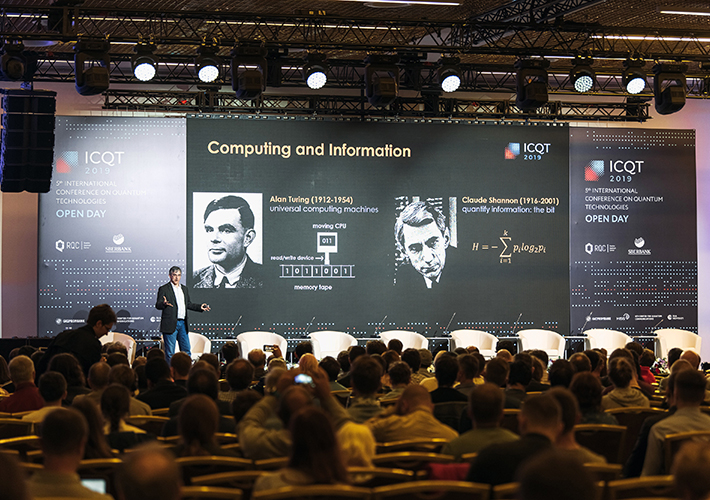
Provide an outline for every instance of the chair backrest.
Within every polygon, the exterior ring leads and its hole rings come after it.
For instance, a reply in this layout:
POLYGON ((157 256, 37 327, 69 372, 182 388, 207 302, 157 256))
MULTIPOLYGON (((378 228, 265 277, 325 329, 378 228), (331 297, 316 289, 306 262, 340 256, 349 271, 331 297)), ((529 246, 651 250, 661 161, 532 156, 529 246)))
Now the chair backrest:
POLYGON ((0 439, 3 439, 19 437, 23 437, 31 434, 33 422, 20 420, 15 418, 0 418, 0 439))
POLYGON ((535 329, 518 330, 517 334, 521 341, 523 351, 528 350, 537 349, 545 351, 551 359, 556 359, 565 356, 565 338, 561 335, 551 330, 535 329))
POLYGON ((517 499, 517 496, 520 485, 517 481, 512 483, 508 483, 492 486, 491 497, 494 500, 513 500, 517 499))
POLYGON ((673 461, 677 453, 685 442, 690 441, 698 441, 707 443, 710 447, 710 430, 706 430, 702 431, 693 431, 670 434, 664 437, 665 472, 670 472, 673 461))
POLYGON ((226 488, 235 488, 241 490, 245 498, 250 498, 255 481, 266 472, 262 470, 244 470, 240 471, 233 471, 194 477, 192 479, 192 486, 214 486, 226 488))
POLYGON ((107 335, 103 336, 99 339, 102 345, 109 343, 115 342, 119 342, 126 347, 128 352, 127 355, 129 362, 132 364, 135 358, 136 350, 137 345, 135 340, 129 335, 121 333, 115 332, 109 332, 107 335))
POLYGON ((393 453, 386 453, 378 454, 373 457, 373 464, 377 467, 384 467, 399 468, 407 470, 420 470, 424 468, 430 463, 453 463, 455 458, 451 455, 445 455, 436 453, 422 452, 397 452, 393 453))
POLYGON ((623 466, 620 464, 584 463, 584 468, 592 474, 595 481, 599 481, 606 482, 622 478, 621 477, 623 466))
POLYGON ((126 423, 130 424, 156 436, 161 435, 163 427, 170 419, 166 416, 130 416, 125 418, 126 423))
MULTIPOLYGON (((193 360, 197 360, 201 355, 207 353, 211 353, 211 340, 204 335, 193 332, 189 332, 188 335, 190 344, 190 348, 193 360)), ((175 352, 180 352, 179 343, 176 343, 175 348, 175 352)))
POLYGON ((182 457, 175 459, 182 470, 184 484, 190 485, 192 477, 231 471, 253 469, 253 461, 243 458, 212 456, 201 456, 197 457, 182 457))
POLYGON ((518 416, 521 410, 519 409, 503 409, 503 417, 501 421, 500 426, 516 434, 520 434, 518 420, 518 416))
POLYGON ((351 346, 357 345, 357 339, 351 335, 343 332, 335 331, 326 330, 322 331, 312 332, 309 335, 313 345, 314 354, 319 361, 327 356, 331 356, 337 359, 337 356, 341 351, 346 350, 351 346))
POLYGON ((283 355, 285 356, 287 351, 287 342, 285 338, 273 332, 263 331, 252 331, 248 332, 243 332, 237 336, 237 341, 239 345, 241 357, 246 359, 249 352, 254 349, 262 349, 266 345, 278 345, 281 350, 283 355))
POLYGON ((116 496, 115 479, 114 477, 116 468, 122 463, 122 460, 115 458, 108 458, 104 459, 89 459, 81 461, 77 469, 77 473, 81 479, 98 479, 105 481, 106 493, 116 496))
POLYGON ((449 440, 438 438, 433 438, 429 439, 415 439, 377 443, 377 453, 392 453, 406 451, 410 451, 431 452, 438 453, 441 449, 449 440))
POLYGON ((680 348, 684 350, 689 349, 694 349, 699 355, 701 352, 701 339, 700 335, 690 331, 679 329, 665 328, 667 329, 659 329, 654 332, 660 345, 660 357, 667 358, 669 350, 676 347, 680 348))
POLYGON ((371 467, 348 467, 347 471, 351 479, 353 485, 368 488, 398 484, 414 480, 415 475, 413 471, 393 468, 371 467))
POLYGON ((186 486, 182 488, 181 497, 184 500, 198 499, 203 500, 242 500, 242 491, 238 489, 209 486, 186 486))
POLYGON ((395 485, 385 486, 372 489, 372 496, 373 500, 404 500, 427 499, 437 498, 451 500, 488 500, 491 485, 460 481, 431 480, 433 481, 416 481, 395 485))
POLYGON ((474 346, 478 348, 480 353, 487 359, 495 357, 495 351, 498 340, 496 336, 482 330, 462 329, 451 331, 451 336, 454 342, 454 349, 461 347, 466 348, 470 346, 474 346))
POLYGON ((639 433, 644 421, 648 417, 666 413, 666 411, 660 408, 646 407, 624 407, 606 410, 606 413, 612 414, 617 420, 619 424, 627 429, 621 457, 621 463, 625 463, 628 459, 634 447, 639 433))
POLYGON ((318 485, 285 487, 276 489, 259 491, 252 494, 252 500, 271 500, 294 499, 306 500, 319 498, 324 499, 356 499, 369 500, 371 492, 370 488, 365 488, 340 484, 326 485, 318 485))
POLYGON ((416 332, 401 330, 389 330, 380 333, 380 339, 387 345, 391 339, 397 339, 401 341, 403 345, 403 349, 411 348, 418 349, 428 349, 428 339, 424 336, 416 332))
POLYGON ((583 424, 575 426, 575 438, 579 444, 588 448, 592 451, 605 457, 609 463, 621 463, 624 441, 627 427, 601 424, 583 424))
POLYGON ((663 476, 649 476, 637 478, 615 480, 607 483, 608 500, 615 500, 637 498, 675 497, 673 482, 673 476, 669 475, 663 476))
POLYGON ((619 348, 623 348, 628 343, 634 341, 631 337, 622 332, 610 329, 590 329, 583 332, 588 338, 590 349, 601 348, 605 349, 610 353, 619 348))

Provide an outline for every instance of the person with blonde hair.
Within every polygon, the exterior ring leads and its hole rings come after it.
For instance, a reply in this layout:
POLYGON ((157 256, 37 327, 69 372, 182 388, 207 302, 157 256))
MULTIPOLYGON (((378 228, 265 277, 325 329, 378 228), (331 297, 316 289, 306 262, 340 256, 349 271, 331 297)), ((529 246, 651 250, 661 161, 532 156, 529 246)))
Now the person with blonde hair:
POLYGON ((346 467, 373 467, 372 459, 376 452, 376 443, 373 435, 369 428, 363 424, 359 424, 349 421, 344 424, 337 432, 337 436, 340 442, 341 453, 346 467))
POLYGON ((306 374, 312 376, 315 374, 318 369, 318 363, 317 359, 314 355, 309 353, 305 353, 300 357, 299 362, 299 369, 300 373, 306 374))

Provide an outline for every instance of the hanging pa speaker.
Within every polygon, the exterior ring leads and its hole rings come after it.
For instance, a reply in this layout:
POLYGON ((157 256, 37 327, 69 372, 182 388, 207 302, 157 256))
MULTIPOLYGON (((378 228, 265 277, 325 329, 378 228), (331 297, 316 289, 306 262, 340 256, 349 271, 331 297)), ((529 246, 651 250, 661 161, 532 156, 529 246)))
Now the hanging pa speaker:
POLYGON ((24 191, 40 193, 48 192, 51 185, 52 167, 54 152, 54 137, 56 102, 56 92, 0 89, 2 96, 1 104, 3 109, 0 154, 0 192, 19 192, 24 191))

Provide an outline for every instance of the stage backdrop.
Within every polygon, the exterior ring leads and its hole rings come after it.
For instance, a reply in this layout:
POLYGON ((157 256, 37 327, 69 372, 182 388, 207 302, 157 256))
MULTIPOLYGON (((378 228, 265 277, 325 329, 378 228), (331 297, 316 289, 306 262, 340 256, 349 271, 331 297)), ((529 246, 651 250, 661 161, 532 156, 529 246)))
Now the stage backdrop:
POLYGON ((574 333, 591 328, 611 328, 634 336, 648 334, 657 328, 679 328, 697 332, 697 254, 695 166, 695 132, 687 130, 670 130, 592 128, 588 129, 571 129, 570 152, 571 204, 571 325, 574 333))

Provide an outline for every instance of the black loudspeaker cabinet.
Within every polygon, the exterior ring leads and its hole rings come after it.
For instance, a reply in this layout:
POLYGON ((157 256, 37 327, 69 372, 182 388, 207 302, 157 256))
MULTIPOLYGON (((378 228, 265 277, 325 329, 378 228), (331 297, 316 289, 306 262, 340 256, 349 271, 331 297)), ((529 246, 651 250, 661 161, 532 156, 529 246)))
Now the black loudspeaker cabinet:
POLYGON ((0 192, 19 192, 24 191, 40 193, 48 192, 51 186, 52 168, 54 152, 54 138, 56 103, 56 92, 0 89, 2 96, 2 127, 0 153, 0 192))

